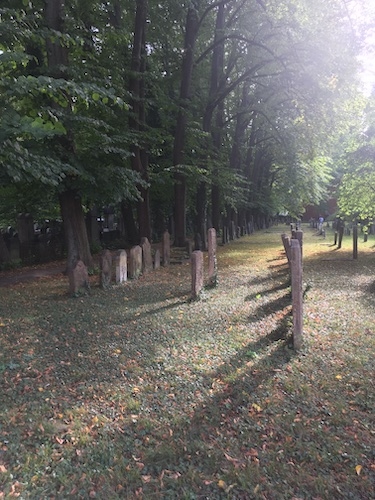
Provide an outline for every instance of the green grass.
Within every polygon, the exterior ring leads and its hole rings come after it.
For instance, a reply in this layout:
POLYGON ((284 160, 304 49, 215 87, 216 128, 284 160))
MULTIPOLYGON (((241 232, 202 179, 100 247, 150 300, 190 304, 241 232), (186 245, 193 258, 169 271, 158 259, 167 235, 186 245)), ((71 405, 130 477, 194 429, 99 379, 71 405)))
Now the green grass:
POLYGON ((218 287, 205 290, 201 301, 190 302, 190 270, 188 262, 162 269, 105 292, 98 287, 98 276, 92 277, 91 296, 72 299, 68 295, 66 278, 58 276, 0 289, 0 498, 34 499, 71 498, 218 499, 371 499, 375 480, 375 440, 374 341, 375 270, 374 237, 359 245, 359 260, 351 260, 351 238, 345 237, 341 251, 332 246, 333 236, 328 230, 326 240, 304 227, 304 348, 297 354, 291 347, 290 280, 279 234, 289 228, 280 226, 243 238, 218 249, 218 287))

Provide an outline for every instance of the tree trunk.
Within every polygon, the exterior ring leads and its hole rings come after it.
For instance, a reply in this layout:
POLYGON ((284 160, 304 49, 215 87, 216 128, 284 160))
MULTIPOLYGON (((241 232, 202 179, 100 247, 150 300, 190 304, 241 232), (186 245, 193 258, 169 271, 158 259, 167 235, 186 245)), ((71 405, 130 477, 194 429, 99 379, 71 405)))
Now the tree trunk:
POLYGON ((198 28, 198 17, 197 12, 193 6, 188 8, 185 31, 184 54, 182 64, 181 82, 180 91, 180 108, 178 113, 174 140, 173 155, 172 161, 174 166, 178 166, 179 171, 175 173, 174 178, 175 183, 174 188, 174 210, 175 232, 175 245, 181 247, 185 245, 186 235, 186 179, 185 174, 181 171, 183 162, 187 119, 188 100, 190 96, 190 90, 193 67, 193 62, 194 50, 198 28))
MULTIPOLYGON (((131 68, 130 91, 132 95, 132 112, 129 121, 130 128, 137 134, 144 129, 145 125, 144 94, 144 79, 146 51, 145 50, 145 34, 147 11, 147 0, 137 0, 133 44, 131 68)), ((149 197, 149 188, 144 186, 139 186, 141 198, 137 205, 138 220, 140 237, 147 237, 151 242, 151 223, 149 197)), ((131 161, 132 169, 140 173, 143 180, 148 183, 148 154, 144 146, 138 144, 134 144, 131 149, 133 154, 131 161)))
MULTIPOLYGON (((82 260, 87 267, 93 268, 93 260, 91 255, 85 220, 80 196, 70 187, 59 195, 60 207, 64 225, 64 233, 68 250, 67 261, 67 273, 74 268, 78 260, 82 260)), ((65 78, 65 69, 68 65, 68 53, 67 48, 62 46, 58 40, 47 39, 46 43, 48 66, 49 72, 53 77, 65 78)), ((64 0, 45 0, 45 18, 48 28, 59 32, 64 33, 64 0)), ((74 147, 73 136, 68 135, 59 139, 62 149, 70 153, 74 152, 74 147)))
POLYGON ((139 244, 140 240, 139 234, 133 214, 133 209, 131 201, 121 201, 121 212, 123 220, 125 231, 125 236, 128 243, 133 246, 139 244))
MULTIPOLYGON (((62 77, 64 72, 64 67, 67 67, 68 63, 68 53, 67 48, 61 45, 58 40, 56 41, 52 39, 48 38, 46 42, 48 66, 50 74, 55 77, 62 77)), ((64 0, 45 0, 45 9, 44 13, 47 27, 60 33, 64 33, 64 0)))
POLYGON ((0 263, 7 262, 11 261, 10 260, 10 253, 7 247, 2 234, 0 232, 0 263))
MULTIPOLYGON (((210 99, 207 105, 203 119, 203 130, 206 132, 211 132, 212 148, 212 153, 214 161, 218 162, 222 139, 222 132, 224 107, 223 100, 216 100, 220 86, 223 81, 224 67, 224 40, 223 35, 225 16, 225 2, 221 2, 218 6, 215 29, 215 39, 211 65, 210 88, 210 99), (213 127, 212 122, 215 115, 215 122, 213 127)), ((212 190, 211 194, 212 212, 212 222, 217 232, 220 228, 220 189, 218 179, 219 172, 216 166, 212 173, 212 190)), ((196 226, 199 233, 205 228, 206 215, 207 205, 206 184, 203 180, 199 186, 197 191, 196 208, 196 226)), ((205 243, 205 235, 201 235, 205 243)), ((206 248, 204 242, 204 250, 206 248)))
POLYGON ((65 239, 68 251, 67 266, 67 272, 73 269, 78 261, 81 259, 88 268, 93 268, 94 265, 90 250, 87 233, 86 225, 80 197, 77 193, 72 190, 67 190, 60 194, 59 199, 62 218, 63 218, 65 239))

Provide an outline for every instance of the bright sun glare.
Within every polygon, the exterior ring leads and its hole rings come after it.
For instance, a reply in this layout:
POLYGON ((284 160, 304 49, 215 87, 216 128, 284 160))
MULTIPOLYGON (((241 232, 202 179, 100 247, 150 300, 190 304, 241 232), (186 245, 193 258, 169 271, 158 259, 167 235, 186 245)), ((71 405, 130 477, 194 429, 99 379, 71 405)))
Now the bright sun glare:
POLYGON ((352 2, 352 6, 359 6, 354 11, 364 12, 365 18, 372 24, 372 29, 365 38, 365 48, 362 54, 359 58, 364 70, 361 73, 361 78, 363 83, 364 91, 369 94, 375 86, 375 0, 356 0, 352 2))

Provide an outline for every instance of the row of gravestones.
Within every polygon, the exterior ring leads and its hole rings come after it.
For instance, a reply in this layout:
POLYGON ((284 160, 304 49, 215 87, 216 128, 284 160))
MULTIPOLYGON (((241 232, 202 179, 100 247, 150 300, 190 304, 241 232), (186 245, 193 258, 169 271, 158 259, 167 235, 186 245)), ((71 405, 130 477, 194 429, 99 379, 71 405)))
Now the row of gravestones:
MULTIPOLYGON (((153 258, 151 245, 149 241, 146 237, 142 238, 140 244, 131 248, 129 252, 129 259, 126 250, 118 250, 115 256, 115 281, 119 284, 126 282, 128 278, 137 280, 140 276, 160 267, 161 263, 165 266, 170 265, 170 235, 168 231, 165 231, 162 240, 162 251, 157 249, 153 258)), ((69 287, 71 295, 77 295, 88 291, 90 287, 87 266, 80 260, 68 275, 69 281, 69 287)), ((100 262, 100 284, 103 289, 109 288, 113 281, 113 258, 111 250, 104 250, 101 255, 100 262)))

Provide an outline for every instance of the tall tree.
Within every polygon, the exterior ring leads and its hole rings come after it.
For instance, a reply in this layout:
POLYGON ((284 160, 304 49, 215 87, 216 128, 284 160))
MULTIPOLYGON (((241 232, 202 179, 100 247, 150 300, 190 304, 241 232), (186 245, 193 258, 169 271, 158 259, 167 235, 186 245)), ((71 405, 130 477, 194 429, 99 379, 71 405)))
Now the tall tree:
POLYGON ((175 246, 184 246, 186 238, 186 176, 183 169, 184 151, 186 136, 187 117, 194 60, 194 51, 199 25, 199 20, 196 2, 191 2, 186 15, 185 35, 181 73, 181 79, 179 99, 179 108, 174 139, 172 162, 176 170, 174 177, 175 181, 174 195, 175 246))
MULTIPOLYGON (((62 216, 64 224, 64 232, 68 251, 67 260, 67 271, 72 270, 80 259, 89 267, 93 267, 93 261, 90 250, 80 192, 76 187, 74 177, 70 176, 64 183, 62 190, 59 195, 62 216)), ((46 25, 50 32, 50 36, 46 40, 48 70, 49 76, 62 79, 66 78, 68 63, 68 51, 66 47, 62 45, 61 40, 52 36, 53 33, 57 33, 64 34, 64 0, 46 0, 45 5, 45 17, 46 25)), ((69 162, 70 157, 74 156, 74 138, 68 132, 65 137, 59 138, 57 146, 60 150, 62 160, 69 162)))
POLYGON ((147 15, 147 0, 137 0, 136 5, 133 44, 130 72, 130 82, 131 104, 132 108, 129 118, 130 129, 134 134, 134 142, 131 147, 132 156, 131 159, 132 169, 139 173, 144 182, 139 188, 141 199, 137 202, 138 214, 139 236, 146 237, 151 241, 151 225, 148 178, 148 153, 143 139, 143 145, 139 132, 144 131, 146 123, 145 110, 145 83, 144 76, 146 68, 146 38, 145 34, 147 15))

